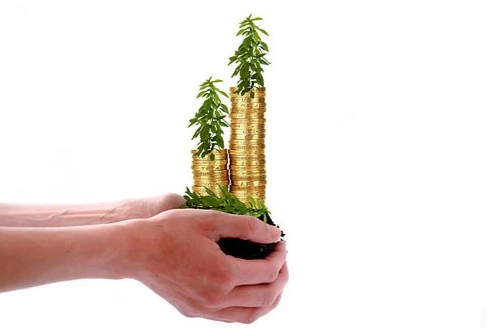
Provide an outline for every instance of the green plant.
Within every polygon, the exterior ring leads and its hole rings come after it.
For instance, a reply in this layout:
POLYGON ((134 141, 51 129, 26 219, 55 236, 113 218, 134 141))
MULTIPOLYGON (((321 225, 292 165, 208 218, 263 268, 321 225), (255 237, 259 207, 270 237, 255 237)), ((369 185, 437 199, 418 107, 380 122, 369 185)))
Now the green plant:
POLYGON ((215 155, 211 151, 224 149, 223 131, 222 127, 229 127, 229 123, 225 119, 227 114, 229 113, 228 108, 221 100, 219 95, 229 98, 227 94, 214 85, 223 81, 218 79, 214 80, 211 77, 199 86, 200 93, 196 96, 205 100, 195 115, 190 121, 189 128, 194 125, 198 126, 191 140, 199 137, 196 155, 203 158, 209 153, 211 160, 215 160, 215 155))
POLYGON ((263 19, 249 15, 240 24, 237 36, 242 35, 244 38, 233 56, 229 58, 229 65, 237 62, 237 66, 233 72, 232 77, 239 75, 239 80, 237 86, 236 94, 244 95, 246 92, 250 92, 251 99, 255 95, 253 87, 264 87, 263 69, 261 65, 269 65, 270 63, 265 57, 269 50, 268 45, 260 38, 260 33, 268 36, 267 32, 254 23, 263 19))
POLYGON ((250 205, 247 205, 241 201, 228 191, 225 186, 220 186, 221 196, 219 196, 213 191, 206 187, 206 191, 208 195, 203 195, 192 191, 187 187, 184 197, 187 203, 181 206, 184 208, 211 209, 233 214, 250 215, 260 219, 266 223, 270 216, 270 212, 264 203, 260 200, 256 200, 250 196, 249 201, 250 205))

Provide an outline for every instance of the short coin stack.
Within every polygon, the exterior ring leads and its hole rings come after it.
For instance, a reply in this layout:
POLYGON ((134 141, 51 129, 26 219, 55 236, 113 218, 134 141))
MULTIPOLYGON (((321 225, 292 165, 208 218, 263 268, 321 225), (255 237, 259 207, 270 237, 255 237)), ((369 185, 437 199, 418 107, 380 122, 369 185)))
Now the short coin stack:
POLYGON ((214 160, 211 160, 210 154, 206 155, 202 158, 196 155, 196 150, 192 150, 192 169, 194 185, 192 190, 205 196, 207 194, 205 188, 206 186, 220 196, 221 194, 219 186, 220 185, 228 188, 229 183, 228 168, 228 153, 226 149, 221 150, 215 150, 212 152, 215 156, 214 160))
POLYGON ((231 179, 230 192, 243 202, 248 202, 249 196, 264 201, 266 196, 265 143, 265 113, 266 109, 265 96, 265 88, 254 88, 254 98, 251 98, 249 92, 241 96, 234 93, 237 88, 230 88, 231 94, 230 127, 231 131, 230 140, 229 156, 230 160, 230 175, 231 179))

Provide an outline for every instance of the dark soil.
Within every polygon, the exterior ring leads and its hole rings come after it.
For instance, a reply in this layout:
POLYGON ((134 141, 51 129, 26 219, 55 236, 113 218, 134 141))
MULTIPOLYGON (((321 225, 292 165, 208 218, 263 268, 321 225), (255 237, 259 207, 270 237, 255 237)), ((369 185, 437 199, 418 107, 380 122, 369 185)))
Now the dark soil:
MULTIPOLYGON (((261 259, 265 258, 275 249, 276 243, 267 244, 263 244, 252 242, 247 240, 243 240, 235 238, 223 238, 218 241, 219 246, 225 254, 244 259, 261 259)), ((267 213, 267 223, 271 225, 279 227, 272 221, 271 217, 267 213)), ((264 218, 256 218, 263 221, 264 218)), ((281 234, 284 236, 284 233, 281 234)))

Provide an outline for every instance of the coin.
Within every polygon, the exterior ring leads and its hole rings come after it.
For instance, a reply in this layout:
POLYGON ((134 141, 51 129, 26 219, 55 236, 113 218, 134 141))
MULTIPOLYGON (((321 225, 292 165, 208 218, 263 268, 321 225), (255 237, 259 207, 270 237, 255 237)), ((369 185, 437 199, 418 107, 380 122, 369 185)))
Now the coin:
POLYGON ((263 124, 266 122, 266 118, 258 118, 256 119, 234 119, 232 120, 232 124, 263 124))
POLYGON ((234 193, 235 192, 239 194, 243 194, 245 193, 258 195, 262 195, 266 194, 265 189, 249 189, 241 188, 233 186, 230 186, 230 192, 234 193), (240 193, 241 192, 243 193, 240 193))
POLYGON ((211 179, 220 179, 218 180, 226 179, 228 176, 228 172, 226 171, 220 171, 226 173, 219 174, 215 174, 211 172, 210 173, 206 172, 193 172, 192 175, 193 178, 198 180, 211 179))
POLYGON ((230 171, 232 176, 251 175, 255 175, 264 174, 266 173, 265 166, 266 165, 262 165, 242 166, 237 166, 233 165, 230 167, 230 171))
POLYGON ((251 149, 237 150, 233 150, 230 154, 230 156, 238 156, 236 157, 249 156, 255 157, 262 156, 266 156, 265 149, 264 147, 260 149, 251 149))
POLYGON ((233 163, 229 165, 234 168, 237 166, 245 166, 249 167, 260 166, 264 166, 266 162, 266 160, 265 159, 261 159, 251 160, 243 159, 245 160, 236 160, 232 162, 233 163))
POLYGON ((233 108, 234 105, 241 104, 261 104, 264 106, 266 106, 266 101, 264 97, 256 97, 252 99, 248 97, 238 97, 234 98, 230 98, 230 103, 233 108))
POLYGON ((228 169, 227 164, 221 165, 214 165, 200 164, 198 165, 193 165, 191 166, 192 170, 197 171, 210 171, 208 172, 215 171, 223 171, 228 169))
POLYGON ((231 133, 231 139, 236 140, 253 140, 265 138, 265 134, 264 133, 256 134, 239 134, 231 133))
MULTIPOLYGON (((194 186, 192 188, 193 191, 198 193, 202 195, 209 195, 205 188, 204 187, 200 187, 194 186)), ((216 194, 216 195, 221 196, 223 195, 223 193, 220 189, 216 188, 209 188, 210 190, 216 194)))
POLYGON ((231 130, 231 134, 238 135, 247 135, 264 134, 266 133, 266 129, 257 129, 249 128, 239 129, 235 129, 232 125, 231 130))
POLYGON ((266 180, 255 180, 253 181, 232 181, 231 186, 240 187, 251 187, 255 186, 258 187, 262 186, 266 186, 267 182, 266 180))
POLYGON ((241 102, 237 103, 233 103, 231 106, 231 114, 233 111, 238 112, 259 112, 266 111, 266 103, 248 103, 241 102))
POLYGON ((210 187, 208 188, 214 187, 218 187, 219 185, 223 186, 227 186, 229 184, 228 180, 223 180, 225 181, 196 181, 198 182, 194 183, 194 187, 210 187))
POLYGON ((266 129, 265 124, 261 123, 257 124, 248 123, 250 124, 244 123, 232 123, 231 125, 231 129, 236 130, 250 130, 265 131, 266 129))
POLYGON ((260 138, 262 139, 246 140, 230 140, 230 145, 265 145, 265 138, 260 138))
MULTIPOLYGON (((192 160, 203 161, 208 161, 213 162, 213 160, 211 160, 211 158, 209 154, 204 156, 205 157, 200 157, 194 154, 192 154, 192 160)), ((227 157, 227 153, 223 154, 219 154, 215 155, 214 160, 225 160, 227 157)))
POLYGON ((262 180, 266 180, 266 172, 256 172, 252 173, 246 172, 241 172, 238 174, 234 175, 234 174, 230 176, 231 181, 247 181, 262 180))
POLYGON ((267 177, 266 173, 262 174, 256 174, 240 175, 236 175, 238 176, 232 175, 230 178, 230 180, 232 184, 235 182, 235 184, 240 184, 240 182, 257 181, 266 181, 267 177))
POLYGON ((212 161, 203 159, 193 158, 192 160, 192 164, 195 165, 223 165, 227 163, 228 162, 227 159, 222 159, 220 160, 216 159, 212 161))
POLYGON ((263 166, 266 164, 266 160, 264 158, 262 159, 246 159, 240 160, 236 159, 232 160, 230 165, 231 167, 240 166, 263 166))
POLYGON ((220 184, 228 183, 229 179, 228 176, 215 177, 213 176, 211 177, 193 177, 194 184, 197 185, 201 185, 200 183, 204 182, 211 183, 222 183, 220 184))
POLYGON ((242 154, 238 155, 234 154, 230 155, 230 164, 236 165, 235 162, 236 161, 247 160, 264 160, 265 158, 265 154, 261 154, 253 155, 249 154, 245 153, 247 154, 242 154))
POLYGON ((253 113, 244 112, 242 113, 232 113, 230 114, 230 118, 231 120, 236 119, 264 119, 265 117, 265 112, 261 112, 253 113))
MULTIPOLYGON (((227 149, 221 149, 219 150, 213 150, 212 152, 215 156, 216 157, 220 156, 223 157, 228 153, 227 149)), ((199 151, 197 150, 191 150, 191 153, 194 155, 199 151)), ((208 156, 212 153, 205 155, 208 156)), ((204 158, 206 158, 205 156, 204 158)))

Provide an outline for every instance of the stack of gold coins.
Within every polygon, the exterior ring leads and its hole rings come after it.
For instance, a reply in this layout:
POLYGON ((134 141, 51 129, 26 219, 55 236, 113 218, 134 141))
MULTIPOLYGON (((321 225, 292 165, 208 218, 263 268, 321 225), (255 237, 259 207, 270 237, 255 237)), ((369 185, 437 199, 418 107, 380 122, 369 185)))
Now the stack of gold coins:
POLYGON ((265 147, 265 113, 266 109, 265 96, 265 88, 254 88, 254 98, 251 97, 249 92, 243 95, 239 95, 235 94, 236 88, 231 88, 230 91, 231 96, 230 125, 231 130, 229 155, 230 161, 230 175, 231 179, 230 192, 243 202, 248 202, 250 196, 260 200, 265 201, 266 192, 265 147))
POLYGON ((192 189, 196 192, 205 195, 206 194, 205 186, 214 191, 217 195, 221 195, 220 185, 228 188, 229 183, 228 164, 228 153, 226 149, 222 150, 215 150, 211 153, 215 155, 214 160, 211 160, 211 154, 207 154, 202 158, 196 155, 196 150, 192 150, 192 169, 194 185, 192 189))

